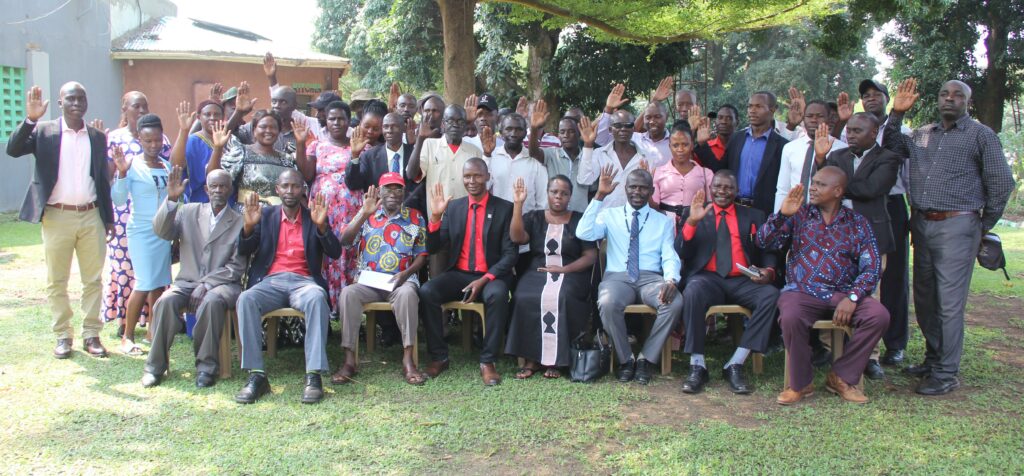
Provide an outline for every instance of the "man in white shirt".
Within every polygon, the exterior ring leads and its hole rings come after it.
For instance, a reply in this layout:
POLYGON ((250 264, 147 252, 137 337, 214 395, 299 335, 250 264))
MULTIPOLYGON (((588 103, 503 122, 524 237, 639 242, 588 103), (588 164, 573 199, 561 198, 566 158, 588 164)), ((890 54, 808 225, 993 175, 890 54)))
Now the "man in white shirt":
MULTIPOLYGON (((804 113, 803 128, 808 133, 795 138, 783 147, 774 205, 774 212, 778 211, 789 192, 797 183, 802 183, 805 190, 809 190, 811 179, 818 168, 815 164, 814 153, 814 135, 819 127, 827 127, 826 123, 829 113, 827 105, 824 101, 812 100, 803 109, 804 113)), ((837 140, 832 143, 832 151, 848 147, 844 141, 837 140)))
MULTIPOLYGON (((635 118, 628 110, 621 109, 611 114, 610 127, 612 135, 612 141, 606 145, 594 150, 597 135, 596 124, 592 124, 588 119, 584 118, 580 126, 581 135, 584 142, 584 147, 577 180, 583 184, 591 185, 599 179, 603 167, 610 165, 619 177, 625 177, 635 170, 643 168, 653 170, 671 160, 671 155, 664 157, 655 149, 633 140, 635 118)), ((623 182, 618 184, 603 201, 604 206, 611 207, 622 206, 626 204, 625 186, 623 182)))
POLYGON ((513 185, 518 178, 523 178, 527 186, 528 196, 523 206, 523 213, 547 208, 546 192, 547 184, 547 170, 542 163, 531 156, 529 151, 524 145, 527 124, 525 119, 519 113, 512 113, 505 116, 501 123, 500 133, 504 140, 503 147, 496 147, 496 141, 492 142, 489 138, 484 137, 484 159, 488 164, 492 180, 492 193, 496 196, 511 202, 513 198, 513 185))

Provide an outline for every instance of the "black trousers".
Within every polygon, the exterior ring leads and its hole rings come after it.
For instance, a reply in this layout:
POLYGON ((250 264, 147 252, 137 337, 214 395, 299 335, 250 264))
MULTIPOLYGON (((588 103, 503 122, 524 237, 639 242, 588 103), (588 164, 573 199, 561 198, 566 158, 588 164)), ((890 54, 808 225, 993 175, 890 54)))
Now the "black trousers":
POLYGON ((903 195, 889 195, 887 208, 890 216, 892 232, 896 249, 887 255, 887 265, 881 277, 879 300, 888 311, 891 318, 889 326, 883 337, 886 350, 905 350, 909 339, 909 227, 909 219, 906 202, 903 195))
MULTIPOLYGON (((423 326, 426 332, 428 348, 432 361, 447 360, 449 350, 444 338, 441 305, 446 302, 462 300, 463 296, 463 289, 471 282, 482 277, 483 273, 473 273, 451 270, 434 277, 420 287, 419 291, 423 320, 423 326)), ((509 284, 506 280, 499 278, 488 283, 476 300, 484 302, 485 312, 485 329, 484 344, 479 357, 480 363, 493 363, 502 352, 503 344, 502 339, 508 318, 510 305, 509 284)))
POLYGON ((770 284, 757 284, 745 276, 723 278, 718 274, 705 271, 699 271, 687 280, 683 292, 683 317, 686 327, 685 353, 694 354, 704 354, 706 333, 705 314, 711 306, 727 304, 736 304, 751 310, 751 317, 746 323, 740 346, 762 354, 767 349, 773 322, 777 313, 776 302, 779 296, 779 290, 770 284))

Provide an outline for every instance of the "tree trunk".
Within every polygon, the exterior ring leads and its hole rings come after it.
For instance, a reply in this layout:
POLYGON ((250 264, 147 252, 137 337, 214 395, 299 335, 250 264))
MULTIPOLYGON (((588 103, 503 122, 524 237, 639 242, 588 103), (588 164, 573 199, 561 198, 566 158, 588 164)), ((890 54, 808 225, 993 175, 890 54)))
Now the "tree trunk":
POLYGON ((1003 110, 1006 99, 1006 88, 1008 73, 1005 61, 1008 44, 1008 29, 1004 20, 997 9, 991 9, 987 15, 988 19, 987 25, 988 33, 985 42, 988 65, 985 76, 985 82, 983 94, 979 94, 974 102, 977 117, 980 122, 988 126, 997 133, 1001 131, 1003 119, 1003 110))
POLYGON ((475 80, 474 74, 477 52, 473 31, 475 4, 476 0, 437 0, 442 20, 444 44, 444 96, 449 104, 463 104, 465 98, 475 92, 474 86, 475 80))
POLYGON ((531 101, 535 101, 539 99, 544 99, 550 112, 546 127, 548 131, 557 130, 557 125, 561 115, 558 99, 552 90, 546 87, 547 72, 553 58, 557 45, 560 30, 546 30, 539 23, 535 23, 528 29, 527 88, 528 96, 531 101))

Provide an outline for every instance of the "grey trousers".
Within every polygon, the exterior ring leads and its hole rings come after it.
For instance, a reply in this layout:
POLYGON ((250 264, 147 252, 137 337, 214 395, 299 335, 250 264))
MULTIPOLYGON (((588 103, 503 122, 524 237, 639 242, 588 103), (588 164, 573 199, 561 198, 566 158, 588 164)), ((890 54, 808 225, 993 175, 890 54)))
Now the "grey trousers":
POLYGON ((598 288, 598 307, 604 329, 610 335, 619 362, 626 362, 634 357, 629 344, 624 315, 625 306, 642 303, 657 309, 657 316, 650 333, 642 348, 642 357, 649 362, 658 363, 662 348, 682 310, 683 305, 681 295, 677 292, 674 298, 669 304, 660 304, 658 297, 665 278, 659 273, 642 271, 637 282, 631 282, 626 272, 606 273, 598 288))
MULTIPOLYGON (((233 308, 241 290, 239 284, 229 284, 215 287, 209 290, 196 311, 197 321, 193 331, 193 349, 197 371, 216 374, 218 370, 219 344, 227 311, 233 308)), ((154 305, 153 340, 144 371, 156 375, 161 375, 169 369, 169 350, 175 337, 184 327, 185 323, 181 316, 184 311, 188 309, 191 295, 195 288, 195 283, 184 286, 175 285, 161 295, 154 305)))
POLYGON ((304 344, 306 372, 328 371, 326 344, 329 322, 329 306, 327 300, 327 292, 310 277, 285 272, 268 276, 260 282, 240 294, 237 304, 241 350, 241 368, 249 370, 265 370, 262 350, 263 334, 261 319, 263 314, 284 307, 294 308, 304 313, 306 334, 304 344))
POLYGON ((926 341, 925 364, 931 367, 932 376, 940 380, 952 378, 958 373, 963 351, 964 327, 964 314, 975 261, 979 247, 982 233, 980 219, 976 214, 957 216, 941 221, 928 221, 919 213, 914 213, 911 219, 912 241, 914 249, 913 276, 913 294, 916 318, 926 341))
MULTIPOLYGON (((361 322, 362 310, 362 305, 373 302, 386 301, 391 303, 397 322, 402 334, 403 347, 411 347, 415 340, 418 327, 418 309, 419 303, 418 284, 410 280, 406 280, 400 287, 390 292, 355 283, 349 284, 341 291, 339 299, 339 308, 342 325, 342 337, 341 344, 343 348, 354 350, 358 344, 359 328, 361 322)), ((367 329, 367 333, 372 336, 375 330, 367 329)))

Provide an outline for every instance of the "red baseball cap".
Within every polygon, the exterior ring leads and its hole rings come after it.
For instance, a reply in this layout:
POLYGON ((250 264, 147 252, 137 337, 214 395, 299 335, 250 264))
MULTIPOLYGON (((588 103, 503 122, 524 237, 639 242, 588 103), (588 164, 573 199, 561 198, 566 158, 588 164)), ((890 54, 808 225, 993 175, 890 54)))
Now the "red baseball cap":
POLYGON ((382 174, 379 181, 379 186, 382 187, 389 185, 399 185, 403 187, 405 186, 404 180, 401 174, 394 172, 387 172, 389 173, 382 174))

